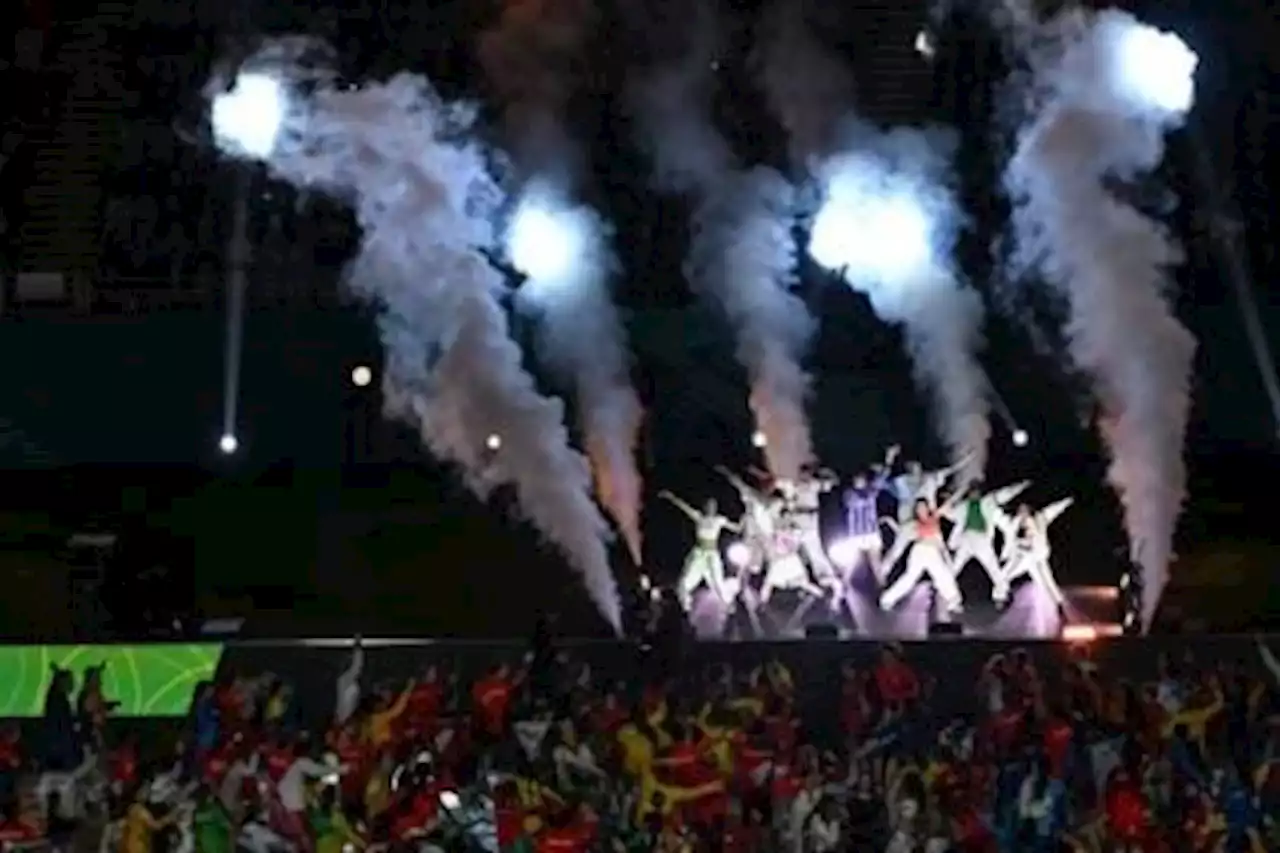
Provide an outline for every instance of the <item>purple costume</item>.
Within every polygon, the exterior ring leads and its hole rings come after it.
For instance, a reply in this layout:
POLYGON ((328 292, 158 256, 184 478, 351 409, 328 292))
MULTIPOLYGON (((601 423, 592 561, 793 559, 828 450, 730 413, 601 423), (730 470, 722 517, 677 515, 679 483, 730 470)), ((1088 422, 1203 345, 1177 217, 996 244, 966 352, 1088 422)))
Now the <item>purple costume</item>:
POLYGON ((864 488, 849 488, 843 495, 847 526, 847 534, 851 537, 879 536, 879 525, 878 499, 881 493, 888 489, 889 481, 888 472, 880 470, 874 473, 864 488))

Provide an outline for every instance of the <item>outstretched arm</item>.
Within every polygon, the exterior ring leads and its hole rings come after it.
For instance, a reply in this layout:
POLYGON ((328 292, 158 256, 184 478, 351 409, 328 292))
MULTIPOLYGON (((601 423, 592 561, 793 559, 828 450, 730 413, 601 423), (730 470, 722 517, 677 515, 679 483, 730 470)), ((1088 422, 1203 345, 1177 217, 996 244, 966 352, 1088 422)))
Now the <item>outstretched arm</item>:
POLYGON ((1074 503, 1074 498, 1069 497, 1060 500, 1046 507, 1039 513, 1041 521, 1041 527, 1046 530, 1050 524, 1054 521, 1074 503))
POLYGON ((664 491, 659 494, 659 497, 667 501, 673 505, 690 519, 696 522, 702 518, 701 514, 689 504, 668 491, 664 491))
POLYGON ((1025 491, 1031 484, 1029 480, 1025 480, 997 490, 991 494, 997 504, 1002 505, 1007 504, 1025 491))
POLYGON ((977 451, 969 451, 952 465, 937 472, 937 476, 942 480, 949 479, 961 470, 969 465, 977 456, 977 451))

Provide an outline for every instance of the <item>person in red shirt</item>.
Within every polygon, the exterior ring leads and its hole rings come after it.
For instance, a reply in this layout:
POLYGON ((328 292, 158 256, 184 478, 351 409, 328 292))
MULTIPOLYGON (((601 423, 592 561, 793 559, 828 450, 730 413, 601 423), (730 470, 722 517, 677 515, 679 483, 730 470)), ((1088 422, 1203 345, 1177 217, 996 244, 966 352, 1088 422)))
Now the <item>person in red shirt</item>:
POLYGON ((297 756, 295 745, 281 732, 273 741, 266 742, 260 750, 266 773, 273 783, 279 784, 294 762, 297 756))
POLYGON ((409 696, 407 709, 401 720, 403 727, 401 734, 402 739, 414 742, 429 742, 434 736, 437 730, 444 699, 445 685, 437 667, 429 665, 415 684, 409 696))
POLYGON ((472 689, 472 700, 476 723, 476 732, 491 742, 501 739, 507 730, 508 714, 516 684, 509 667, 503 663, 493 668, 489 674, 475 683, 472 689))
POLYGON ((880 660, 874 671, 874 678, 882 702, 886 704, 904 704, 918 699, 920 692, 920 683, 915 673, 904 661, 900 647, 892 644, 883 648, 880 660))
POLYGON ((1107 785, 1105 797, 1105 814, 1112 837, 1125 847, 1141 847, 1146 843, 1148 807, 1138 776, 1123 766, 1113 772, 1107 785))
POLYGON ((536 840, 536 853, 588 853, 594 838, 591 822, 584 813, 563 810, 551 816, 547 826, 539 834, 536 840))
POLYGON ((1052 714, 1043 725, 1042 743, 1049 765, 1050 771, 1054 779, 1065 779, 1068 759, 1071 752, 1074 735, 1074 728, 1060 714, 1052 714))
POLYGON ((112 791, 120 795, 125 791, 133 789, 139 783, 139 762, 135 737, 131 735, 111 752, 109 758, 109 778, 112 791))
POLYGON ((619 728, 629 720, 631 713, 619 699, 616 693, 609 691, 594 710, 591 716, 594 729, 601 733, 611 735, 615 734, 619 728))

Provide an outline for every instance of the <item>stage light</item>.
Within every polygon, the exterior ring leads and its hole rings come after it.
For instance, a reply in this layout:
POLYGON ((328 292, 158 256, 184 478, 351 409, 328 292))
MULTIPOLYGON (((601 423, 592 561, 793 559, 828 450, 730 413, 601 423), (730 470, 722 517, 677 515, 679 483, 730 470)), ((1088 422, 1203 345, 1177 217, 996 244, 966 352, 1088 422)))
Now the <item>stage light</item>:
POLYGON ((1061 636, 1064 641, 1075 643, 1086 643, 1094 641, 1098 638, 1098 633, 1096 627, 1086 624, 1081 625, 1067 625, 1062 628, 1061 636))
POLYGON ((372 382, 372 373, 371 368, 361 365, 354 368, 351 373, 351 382, 358 387, 366 387, 372 382))
POLYGON ((534 288, 565 284, 575 279, 575 271, 587 248, 588 223, 584 218, 590 214, 583 209, 574 209, 561 204, 549 193, 531 190, 523 197, 511 219, 507 234, 507 249, 512 265, 529 279, 526 285, 534 288))
POLYGON ((745 568, 751 562, 751 550, 749 546, 740 541, 735 541, 730 544, 726 550, 726 556, 730 564, 739 569, 745 568))
POLYGON ((767 445, 767 436, 761 431, 757 430, 752 435, 751 440, 754 447, 758 449, 764 449, 767 445))
POLYGON ((652 582, 647 574, 642 574, 639 578, 639 584, 642 591, 649 591, 652 586, 652 582))
POLYGON ((1195 94, 1195 74, 1199 60, 1195 53, 1176 35, 1139 22, 1127 15, 1113 14, 1098 17, 1097 33, 1112 50, 1110 70, 1115 91, 1138 107, 1173 114, 1185 114, 1193 107, 1195 94))
POLYGON ((221 436, 219 443, 219 448, 221 452, 228 455, 233 454, 238 450, 239 444, 237 437, 232 434, 228 433, 221 436))
POLYGON ((1012 441, 1015 446, 1020 448, 1025 447, 1029 444, 1029 435, 1025 430, 1017 429, 1012 432, 1012 441))
POLYGON ((857 549, 852 541, 848 539, 838 539, 829 546, 828 550, 828 554, 833 563, 838 566, 844 568, 851 567, 857 555, 857 549))
POLYGON ((288 104, 288 96, 285 86, 273 76, 261 73, 243 73, 237 77, 231 90, 215 96, 211 108, 211 122, 216 144, 224 151, 256 159, 266 159, 274 152, 283 126, 288 104))
POLYGON ((441 806, 447 811, 456 811, 461 805, 461 800, 456 791, 446 790, 439 793, 439 801, 441 806))
POLYGON ((502 448, 502 437, 495 433, 488 436, 485 443, 488 450, 492 452, 496 452, 502 448))
POLYGON ((1131 582, 1131 578, 1130 574, 1126 572, 1120 578, 1118 586, 1120 590, 1127 590, 1129 587, 1131 582))
POLYGON ((808 251, 816 263, 831 271, 842 271, 846 278, 863 286, 896 286, 912 280, 932 261, 935 222, 912 188, 894 177, 882 162, 862 155, 850 155, 833 162, 826 184, 826 198, 813 222, 808 251))

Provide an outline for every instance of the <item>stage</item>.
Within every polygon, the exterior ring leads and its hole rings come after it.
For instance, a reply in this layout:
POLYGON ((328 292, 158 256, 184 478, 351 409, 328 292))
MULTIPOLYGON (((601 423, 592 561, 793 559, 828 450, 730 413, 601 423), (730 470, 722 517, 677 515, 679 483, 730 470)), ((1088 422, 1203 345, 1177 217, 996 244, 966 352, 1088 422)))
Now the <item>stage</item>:
POLYGON ((936 625, 948 625, 950 635, 978 639, 1007 640, 1057 639, 1062 635, 1064 624, 1111 624, 1116 616, 1107 613, 1097 614, 1099 599, 1111 599, 1107 588, 1064 589, 1068 602, 1066 623, 1054 603, 1035 583, 1027 581, 1015 586, 1009 605, 1001 610, 992 602, 989 589, 966 591, 964 612, 950 619, 937 605, 930 585, 921 583, 891 612, 882 611, 877 603, 880 591, 868 569, 856 570, 837 608, 833 609, 829 599, 819 600, 793 591, 777 592, 767 605, 757 606, 754 612, 740 600, 728 608, 706 588, 696 592, 689 618, 698 637, 705 640, 774 640, 803 639, 813 631, 844 639, 919 640, 940 633, 936 625))

